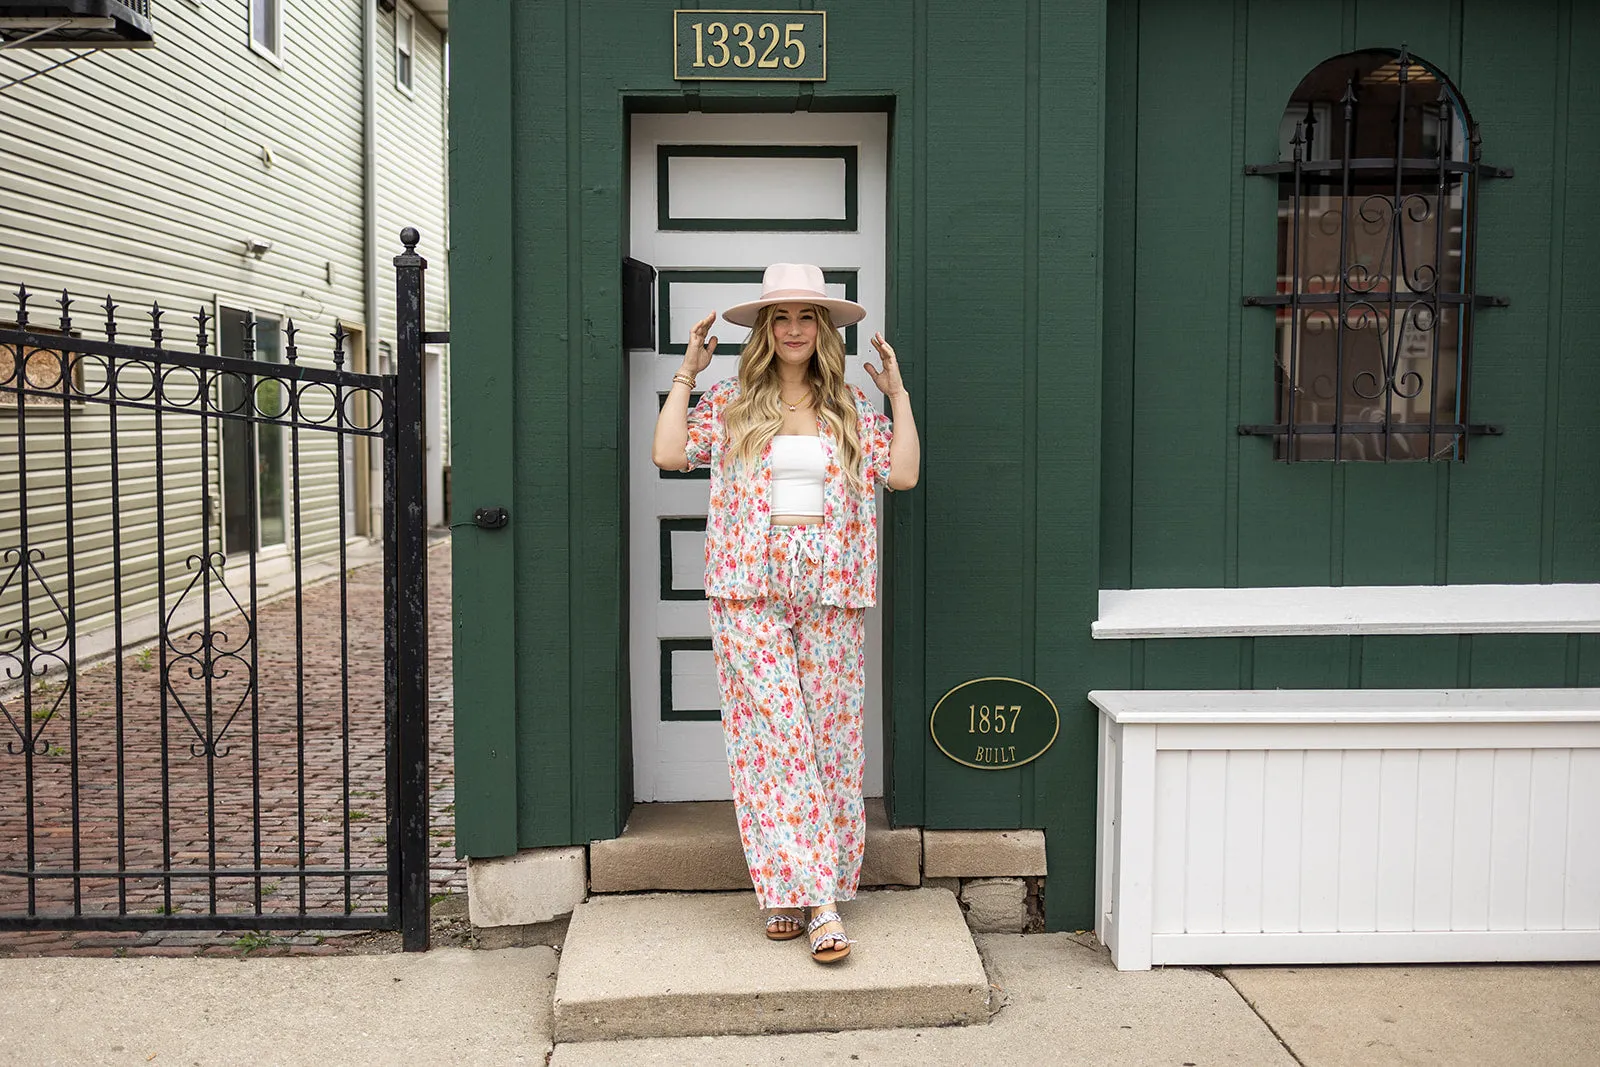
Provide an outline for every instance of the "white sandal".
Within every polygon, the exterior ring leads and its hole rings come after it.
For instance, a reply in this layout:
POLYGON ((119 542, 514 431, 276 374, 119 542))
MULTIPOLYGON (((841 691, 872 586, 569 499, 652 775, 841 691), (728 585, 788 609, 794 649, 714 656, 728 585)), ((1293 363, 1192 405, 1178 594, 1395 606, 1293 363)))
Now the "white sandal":
MULTIPOLYGON (((823 933, 811 940, 811 954, 813 959, 820 963, 834 963, 850 955, 850 946, 856 942, 841 933, 823 933), (835 947, 824 948, 828 943, 835 947)), ((815 915, 807 926, 806 931, 808 935, 814 933, 821 927, 831 922, 839 923, 842 927, 842 919, 836 911, 828 910, 815 915)))
POLYGON ((788 941, 799 937, 803 932, 801 928, 804 921, 803 915, 783 914, 772 914, 765 919, 766 936, 769 940, 778 941, 788 941), (779 923, 792 923, 794 928, 785 930, 778 929, 779 923))

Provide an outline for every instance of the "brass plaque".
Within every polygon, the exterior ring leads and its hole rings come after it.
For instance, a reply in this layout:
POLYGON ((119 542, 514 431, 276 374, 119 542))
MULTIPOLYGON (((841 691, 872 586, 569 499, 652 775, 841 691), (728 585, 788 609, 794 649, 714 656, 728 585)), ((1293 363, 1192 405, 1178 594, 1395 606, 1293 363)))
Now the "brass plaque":
POLYGON ((826 81, 826 13, 822 11, 797 11, 699 10, 674 10, 674 78, 680 80, 749 80, 826 81))
POLYGON ((990 677, 967 681, 951 689, 935 706, 930 717, 930 734, 943 754, 961 764, 983 770, 1006 770, 1031 762, 1050 748, 1059 731, 1059 712, 1049 696, 1032 684, 1012 678, 990 677))

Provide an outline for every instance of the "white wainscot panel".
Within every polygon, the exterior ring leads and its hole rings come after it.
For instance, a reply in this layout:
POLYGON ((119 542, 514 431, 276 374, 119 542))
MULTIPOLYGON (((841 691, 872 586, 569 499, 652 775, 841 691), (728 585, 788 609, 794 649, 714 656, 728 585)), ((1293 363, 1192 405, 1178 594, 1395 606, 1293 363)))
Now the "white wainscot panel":
MULTIPOLYGON (((709 333, 718 339, 717 353, 735 357, 749 335, 749 330, 720 317, 720 312, 737 304, 757 299, 761 296, 761 282, 758 274, 749 282, 706 282, 669 279, 667 307, 668 325, 668 339, 672 344, 687 346, 694 325, 708 314, 715 312, 719 314, 709 333)), ((824 290, 829 297, 848 300, 848 288, 845 282, 825 281, 824 290)), ((708 383, 736 373, 736 364, 731 364, 728 372, 717 376, 702 375, 701 380, 708 383)))
POLYGON ((673 653, 671 667, 671 690, 674 710, 706 711, 719 709, 721 704, 713 653, 708 650, 680 650, 673 653))
POLYGON ((843 220, 847 218, 848 195, 846 159, 842 155, 831 157, 777 156, 763 157, 676 155, 668 156, 669 217, 676 219, 762 220, 789 219, 816 219, 843 220), (783 196, 773 196, 773 189, 782 189, 783 196))
POLYGON ((704 585, 706 533, 702 530, 673 530, 670 534, 670 571, 673 590, 703 590, 704 585))
POLYGON ((1600 959, 1600 690, 1375 691, 1091 692, 1102 712, 1097 915, 1100 935, 1123 970, 1167 964, 1321 963, 1600 959))

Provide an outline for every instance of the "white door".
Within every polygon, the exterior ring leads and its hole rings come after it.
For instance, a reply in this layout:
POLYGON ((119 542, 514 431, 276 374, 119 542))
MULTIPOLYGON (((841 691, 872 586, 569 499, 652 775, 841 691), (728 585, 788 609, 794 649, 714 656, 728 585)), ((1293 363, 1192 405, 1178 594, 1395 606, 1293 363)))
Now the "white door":
MULTIPOLYGON (((689 328, 705 314, 759 296, 761 273, 770 261, 807 262, 823 267, 831 294, 857 300, 869 316, 845 333, 848 378, 881 402, 862 366, 869 336, 884 323, 887 121, 883 114, 639 115, 631 120, 630 255, 658 269, 656 348, 629 352, 631 451, 631 662, 635 799, 642 801, 717 800, 731 797, 703 584, 704 525, 710 484, 706 471, 660 472, 650 461, 649 445, 657 412, 684 354, 689 328)), ((869 611, 867 631, 866 794, 883 795, 883 734, 880 696, 881 632, 878 609, 869 611)), ((718 319, 718 355, 697 380, 701 389, 736 373, 737 354, 748 331, 718 319)))

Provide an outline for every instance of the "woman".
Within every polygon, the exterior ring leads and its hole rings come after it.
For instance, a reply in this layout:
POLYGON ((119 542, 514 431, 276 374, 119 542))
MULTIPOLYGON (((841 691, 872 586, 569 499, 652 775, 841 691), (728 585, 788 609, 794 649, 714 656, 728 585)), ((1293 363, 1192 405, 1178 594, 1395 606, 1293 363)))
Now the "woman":
POLYGON ((921 451, 908 397, 893 349, 879 333, 871 339, 883 365, 864 367, 891 404, 892 423, 846 380, 842 328, 866 317, 859 303, 827 297, 822 271, 813 265, 774 264, 764 272, 762 297, 726 310, 724 319, 752 330, 740 356, 737 377, 710 386, 691 414, 687 406, 697 375, 709 365, 718 341, 708 335, 715 313, 694 325, 688 351, 657 421, 652 460, 664 470, 711 466, 705 575, 731 780, 742 842, 770 939, 785 941, 809 932, 813 959, 832 963, 847 956, 850 944, 834 905, 855 896, 865 841, 862 740, 864 614, 875 601, 877 535, 874 481, 900 491, 916 485, 921 451))

